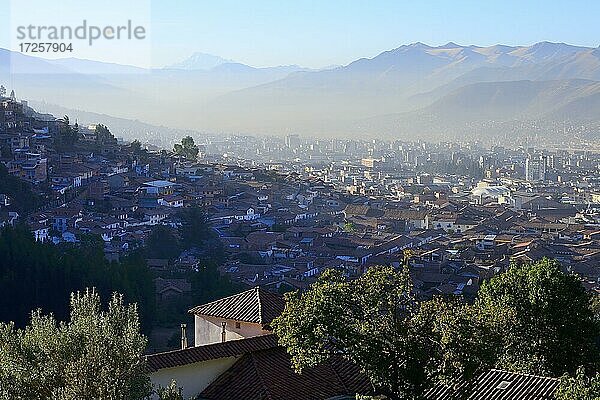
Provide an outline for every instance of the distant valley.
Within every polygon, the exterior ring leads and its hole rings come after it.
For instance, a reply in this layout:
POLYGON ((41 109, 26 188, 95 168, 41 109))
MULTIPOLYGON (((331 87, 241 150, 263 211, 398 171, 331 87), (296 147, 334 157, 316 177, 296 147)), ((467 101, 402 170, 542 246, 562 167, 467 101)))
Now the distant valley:
POLYGON ((429 138, 435 139, 435 132, 441 125, 451 132, 472 123, 491 121, 499 122, 542 119, 549 120, 600 121, 600 49, 545 42, 527 46, 461 46, 451 42, 443 46, 433 47, 420 43, 401 46, 369 59, 360 59, 344 66, 316 70, 295 66, 256 68, 214 56, 198 53, 185 60, 165 68, 145 70, 134 67, 75 59, 45 60, 0 50, 0 82, 16 90, 18 96, 72 109, 92 111, 118 118, 177 129, 213 133, 246 133, 326 135, 359 135, 419 137, 426 131, 429 138))

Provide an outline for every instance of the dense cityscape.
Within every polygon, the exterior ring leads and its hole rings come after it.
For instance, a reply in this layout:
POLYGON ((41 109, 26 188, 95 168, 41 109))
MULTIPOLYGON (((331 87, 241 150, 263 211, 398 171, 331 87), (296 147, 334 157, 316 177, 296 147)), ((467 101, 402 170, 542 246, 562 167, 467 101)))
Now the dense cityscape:
POLYGON ((600 3, 585 0, 526 2, 514 0, 405 2, 388 0, 269 1, 127 0, 0 1, 0 400, 600 400, 600 48, 595 34, 600 3))
MULTIPOLYGON (((296 135, 258 139, 243 137, 197 145, 191 139, 190 153, 164 150, 148 151, 138 143, 119 142, 104 126, 77 127, 79 137, 69 150, 58 149, 53 138, 72 126, 67 119, 40 120, 24 102, 3 98, 2 158, 8 173, 30 183, 42 203, 20 214, 23 201, 3 192, 4 225, 25 218, 38 241, 77 242, 82 234, 93 233, 103 237, 106 257, 117 259, 144 244, 154 225, 174 226, 178 209, 192 205, 202 206, 229 255, 222 271, 240 283, 300 287, 310 284, 326 267, 340 267, 355 275, 372 265, 402 261, 404 250, 412 250, 413 262, 423 267, 423 273, 435 272, 437 281, 424 282, 429 290, 463 291, 467 282, 475 287, 481 275, 506 268, 512 259, 532 260, 555 254, 585 278, 591 288, 598 289, 600 275, 594 270, 600 191, 600 154, 585 150, 548 150, 532 147, 485 147, 476 143, 434 143, 373 140, 308 140, 296 135)), ((168 263, 184 261, 178 257, 168 263)))
MULTIPOLYGON (((357 279, 374 266, 408 267, 418 300, 454 295, 473 301, 482 282, 508 270, 511 265, 532 263, 545 258, 556 260, 564 274, 576 274, 588 291, 600 293, 600 173, 600 154, 589 150, 547 149, 530 146, 485 146, 479 143, 439 143, 372 140, 309 139, 293 134, 282 137, 230 137, 222 141, 185 138, 170 150, 119 140, 103 125, 79 126, 76 122, 37 113, 12 93, 0 102, 2 165, 0 224, 8 230, 25 225, 37 244, 51 243, 58 248, 88 248, 92 237, 106 262, 127 265, 134 256, 143 257, 142 267, 150 293, 132 295, 142 304, 152 304, 152 315, 141 318, 150 339, 149 352, 165 351, 149 358, 159 383, 164 364, 174 366, 167 356, 185 340, 220 342, 230 330, 223 325, 222 337, 208 328, 205 339, 198 327, 199 315, 234 319, 219 301, 191 310, 196 316, 196 332, 180 332, 180 323, 193 323, 186 311, 195 303, 234 293, 247 297, 257 295, 260 304, 269 294, 308 290, 326 270, 336 270, 349 279, 357 279), (193 311, 212 306, 216 311, 193 311)), ((15 311, 44 304, 44 296, 23 288, 31 297, 23 301, 15 288, 5 287, 2 313, 5 320, 23 320, 15 311), (11 301, 25 303, 11 308, 11 301)), ((261 307, 282 307, 276 299, 261 307)), ((242 329, 244 318, 238 318, 236 329, 242 329)), ((95 284, 94 278, 87 277, 84 282, 95 284)), ((76 289, 66 284, 65 292, 76 289)))

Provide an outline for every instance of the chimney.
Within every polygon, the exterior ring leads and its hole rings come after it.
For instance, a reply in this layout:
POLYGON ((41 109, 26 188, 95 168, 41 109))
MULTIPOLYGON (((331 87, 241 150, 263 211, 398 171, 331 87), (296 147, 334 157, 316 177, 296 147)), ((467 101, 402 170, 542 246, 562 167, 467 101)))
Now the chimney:
POLYGON ((182 350, 187 348, 188 347, 187 342, 186 328, 186 324, 181 324, 181 348, 182 350))
POLYGON ((222 327, 221 338, 222 342, 225 342, 226 340, 226 322, 224 321, 221 323, 222 327))

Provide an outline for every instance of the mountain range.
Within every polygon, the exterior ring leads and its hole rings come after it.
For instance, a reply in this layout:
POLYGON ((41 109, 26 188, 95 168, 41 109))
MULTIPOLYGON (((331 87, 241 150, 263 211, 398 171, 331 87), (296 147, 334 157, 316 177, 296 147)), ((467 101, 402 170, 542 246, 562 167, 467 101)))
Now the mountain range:
POLYGON ((222 58, 222 57, 210 54, 200 52, 196 52, 189 57, 182 61, 171 65, 164 68, 171 69, 196 70, 209 70, 223 64, 230 63, 235 63, 235 61, 222 58))
POLYGON ((600 49, 557 43, 543 42, 528 46, 461 46, 451 42, 437 47, 415 43, 384 52, 372 58, 362 58, 344 66, 315 70, 294 66, 256 68, 198 52, 183 62, 165 68, 148 70, 75 59, 45 60, 0 50, 0 81, 11 82, 18 95, 69 108, 75 108, 172 127, 210 132, 282 133, 295 132, 314 135, 383 134, 419 135, 418 130, 427 130, 428 121, 436 121, 435 126, 450 130, 473 122, 533 120, 537 119, 587 121, 600 120, 600 49))

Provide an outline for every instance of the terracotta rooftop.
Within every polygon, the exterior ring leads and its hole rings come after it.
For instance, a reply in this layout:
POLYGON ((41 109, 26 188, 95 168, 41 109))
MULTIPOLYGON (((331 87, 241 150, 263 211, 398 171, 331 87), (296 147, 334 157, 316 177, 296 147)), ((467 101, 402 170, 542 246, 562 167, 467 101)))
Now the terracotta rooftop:
POLYGON ((175 367, 209 360, 242 355, 252 351, 262 350, 272 348, 277 346, 277 339, 273 334, 254 337, 236 340, 230 340, 225 342, 206 345, 179 350, 153 354, 147 356, 147 363, 150 370, 152 372, 162 369, 175 367))
POLYGON ((317 367, 304 369, 302 374, 295 373, 292 368, 290 358, 283 347, 278 347, 269 349, 250 352, 241 357, 236 363, 213 382, 200 395, 200 399, 213 400, 238 399, 257 400, 261 399, 280 400, 326 399, 346 395, 355 397, 356 393, 368 394, 371 387, 366 377, 361 374, 358 367, 339 357, 335 357, 317 367))
POLYGON ((283 312, 285 305, 284 299, 280 296, 271 292, 255 287, 255 288, 224 298, 202 305, 197 306, 188 311, 192 314, 210 316, 239 321, 268 325, 275 318, 283 312))

